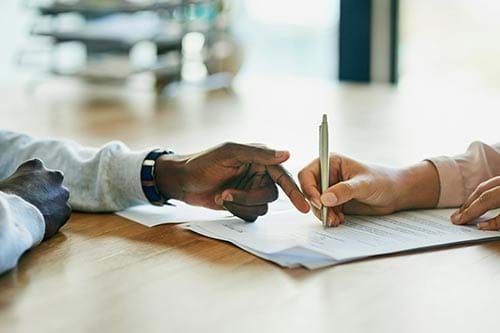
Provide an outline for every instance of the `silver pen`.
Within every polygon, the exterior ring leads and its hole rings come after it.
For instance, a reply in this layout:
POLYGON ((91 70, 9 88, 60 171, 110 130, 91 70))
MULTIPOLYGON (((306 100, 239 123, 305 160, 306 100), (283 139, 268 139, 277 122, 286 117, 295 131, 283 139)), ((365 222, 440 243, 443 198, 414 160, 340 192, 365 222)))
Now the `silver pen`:
MULTIPOLYGON (((327 115, 323 113, 322 122, 319 129, 319 149, 320 167, 320 171, 321 193, 325 193, 329 186, 329 136, 327 115)), ((323 227, 327 227, 328 215, 328 207, 322 206, 321 211, 321 215, 322 223, 323 227)))

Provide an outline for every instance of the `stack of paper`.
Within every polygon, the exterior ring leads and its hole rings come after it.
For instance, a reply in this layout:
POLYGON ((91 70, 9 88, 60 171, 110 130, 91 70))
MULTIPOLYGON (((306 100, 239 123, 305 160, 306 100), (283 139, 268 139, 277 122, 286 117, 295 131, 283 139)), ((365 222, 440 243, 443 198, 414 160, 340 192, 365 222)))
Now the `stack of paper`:
MULTIPOLYGON (((319 221, 311 214, 305 215, 294 210, 288 200, 282 199, 270 204, 270 213, 253 223, 247 223, 233 216, 226 211, 217 211, 191 206, 181 202, 173 202, 174 206, 159 207, 148 205, 133 207, 116 214, 150 227, 167 223, 185 223, 184 227, 201 235, 229 242, 255 255, 285 267, 295 267, 302 266, 313 269, 385 254, 438 247, 454 244, 475 242, 500 239, 500 232, 480 231, 474 226, 458 226, 451 224, 449 217, 453 210, 427 210, 403 212, 386 216, 347 216, 345 222, 337 228, 324 229, 319 221)), ((492 212, 493 216, 499 212, 492 212)))
POLYGON ((295 211, 284 211, 268 215, 259 219, 254 223, 246 223, 235 218, 191 223, 184 225, 187 229, 208 237, 230 242, 252 254, 286 267, 302 266, 313 269, 374 256, 420 249, 426 249, 447 245, 500 239, 500 232, 480 231, 474 226, 457 226, 450 223, 449 216, 453 210, 423 210, 419 211, 403 212, 386 216, 373 217, 363 216, 348 216, 343 224, 336 228, 324 229, 314 216, 301 214, 295 211))

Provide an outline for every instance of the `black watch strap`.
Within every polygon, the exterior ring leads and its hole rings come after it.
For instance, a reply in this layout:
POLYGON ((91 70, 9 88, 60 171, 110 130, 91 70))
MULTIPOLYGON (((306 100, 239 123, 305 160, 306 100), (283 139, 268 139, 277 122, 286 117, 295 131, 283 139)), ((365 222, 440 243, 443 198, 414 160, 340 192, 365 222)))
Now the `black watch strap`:
POLYGON ((158 206, 162 206, 168 202, 169 198, 165 198, 157 187, 155 179, 155 169, 156 161, 160 156, 165 155, 173 154, 173 152, 168 150, 162 150, 158 149, 152 151, 148 153, 143 161, 141 169, 141 183, 143 192, 148 201, 152 204, 158 206))

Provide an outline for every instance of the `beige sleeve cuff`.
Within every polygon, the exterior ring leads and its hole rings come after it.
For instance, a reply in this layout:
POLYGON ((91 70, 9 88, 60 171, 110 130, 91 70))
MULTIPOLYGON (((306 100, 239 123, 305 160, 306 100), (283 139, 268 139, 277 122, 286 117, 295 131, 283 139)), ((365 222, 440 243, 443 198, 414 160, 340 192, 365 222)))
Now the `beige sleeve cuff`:
POLYGON ((456 207, 462 205, 470 194, 476 189, 478 185, 492 177, 500 175, 500 144, 492 145, 488 145, 481 142, 473 142, 469 147, 465 153, 451 157, 442 156, 428 159, 436 168, 438 172, 440 181, 440 194, 437 207, 456 207))
POLYGON ((448 207, 456 207, 461 205, 465 200, 465 186, 463 177, 458 164, 453 158, 445 156, 441 156, 428 159, 427 160, 435 166, 439 174, 440 188, 440 193, 437 207, 441 208, 448 207))

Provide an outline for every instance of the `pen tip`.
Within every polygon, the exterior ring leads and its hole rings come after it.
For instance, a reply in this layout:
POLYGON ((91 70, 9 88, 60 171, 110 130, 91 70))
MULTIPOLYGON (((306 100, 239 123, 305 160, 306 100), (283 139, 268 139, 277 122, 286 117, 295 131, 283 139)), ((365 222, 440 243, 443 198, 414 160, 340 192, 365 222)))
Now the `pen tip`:
POLYGON ((327 122, 327 114, 323 114, 322 119, 323 122, 327 122))

